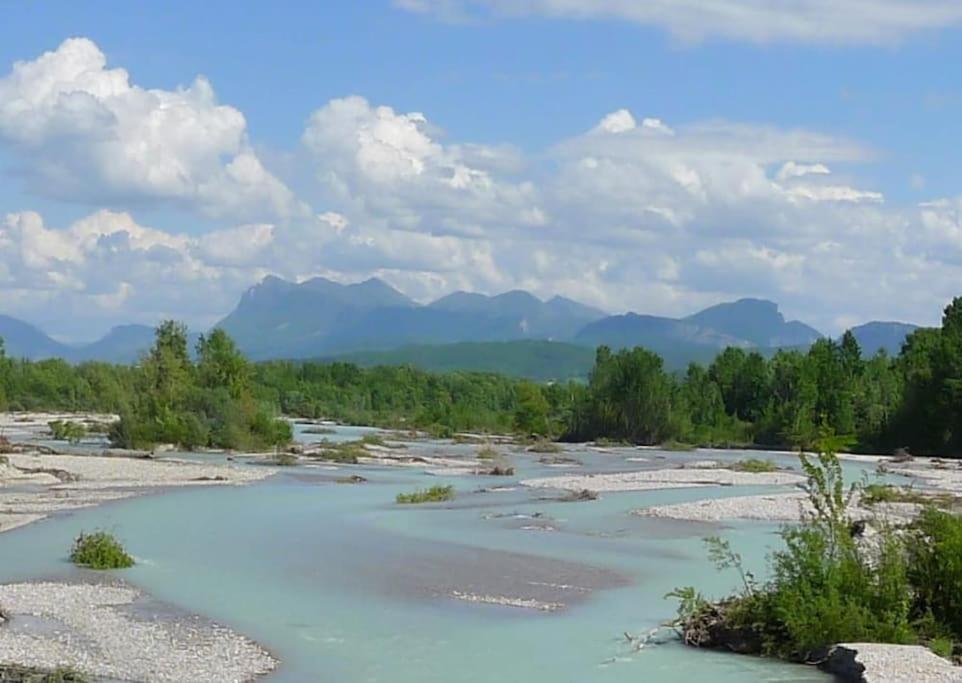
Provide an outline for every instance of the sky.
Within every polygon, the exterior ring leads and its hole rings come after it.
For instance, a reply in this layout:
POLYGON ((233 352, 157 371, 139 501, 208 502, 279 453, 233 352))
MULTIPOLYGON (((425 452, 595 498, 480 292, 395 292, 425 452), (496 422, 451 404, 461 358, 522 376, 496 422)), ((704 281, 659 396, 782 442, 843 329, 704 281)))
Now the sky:
POLYGON ((459 289, 493 294, 523 288, 545 299, 558 293, 613 312, 685 315, 715 303, 748 296, 775 300, 786 314, 831 334, 874 318, 936 324, 947 301, 962 292, 962 5, 955 0, 386 0, 252 3, 204 2, 83 3, 0 0, 0 312, 22 318, 67 341, 93 340, 114 325, 176 318, 202 330, 229 313, 244 291, 270 273, 296 281, 319 275, 346 283, 377 276, 422 302, 459 289))

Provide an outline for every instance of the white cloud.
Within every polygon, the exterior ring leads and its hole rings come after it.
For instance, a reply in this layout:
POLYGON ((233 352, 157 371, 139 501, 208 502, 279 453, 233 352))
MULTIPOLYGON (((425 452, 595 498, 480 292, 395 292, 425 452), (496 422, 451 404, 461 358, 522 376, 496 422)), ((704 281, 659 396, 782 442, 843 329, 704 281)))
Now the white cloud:
POLYGON ((38 193, 90 202, 168 201, 218 217, 286 217, 305 211, 285 185, 264 168, 247 139, 246 122, 241 111, 218 103, 209 81, 199 76, 190 86, 173 90, 147 89, 131 84, 126 70, 107 67, 106 57, 92 40, 74 37, 34 60, 15 63, 11 72, 0 80, 0 142, 8 144, 38 193))
POLYGON ((784 41, 795 42, 857 44, 885 43, 902 39, 918 32, 962 25, 962 6, 955 0, 726 0, 394 0, 395 6, 409 11, 436 15, 442 19, 460 21, 493 15, 506 17, 535 16, 570 19, 621 20, 664 29, 680 40, 690 42, 715 37, 761 43, 784 41))
POLYGON ((441 133, 420 113, 398 113, 388 106, 374 106, 361 96, 333 100, 312 114, 302 139, 316 166, 317 177, 328 194, 327 198, 358 210, 390 217, 395 228, 477 237, 497 225, 525 225, 537 227, 548 220, 533 184, 527 181, 515 182, 500 176, 518 170, 518 153, 510 148, 478 145, 444 145, 437 138, 441 133))
POLYGON ((618 109, 538 154, 524 155, 515 147, 454 140, 422 113, 405 113, 355 97, 332 100, 310 115, 299 154, 309 166, 296 185, 319 211, 309 211, 266 168, 252 149, 241 112, 217 103, 206 81, 175 91, 144 90, 130 84, 126 72, 108 68, 96 45, 80 40, 18 67, 0 83, 0 138, 25 154, 22 163, 56 195, 95 201, 100 194, 134 211, 144 200, 170 201, 233 219, 171 232, 141 225, 126 211, 99 211, 65 226, 50 227, 36 212, 11 213, 0 225, 0 284, 6 312, 77 331, 101 324, 179 317, 198 327, 212 323, 232 308, 241 292, 268 272, 295 279, 318 274, 350 282, 376 274, 424 300, 458 289, 492 292, 524 287, 543 297, 561 294, 609 309, 676 315, 737 296, 765 296, 784 303, 788 313, 831 331, 838 321, 880 317, 932 322, 962 280, 962 234, 959 199, 944 199, 916 207, 896 207, 856 177, 860 166, 876 161, 875 153, 856 142, 812 131, 723 121, 677 123, 618 109))
POLYGON ((272 226, 254 225, 214 232, 200 238, 140 226, 128 213, 101 210, 62 228, 48 227, 38 213, 29 211, 9 214, 0 222, 0 285, 5 295, 5 312, 50 320, 54 330, 84 334, 92 323, 155 322, 163 316, 183 317, 193 322, 211 323, 234 304, 234 299, 260 272, 258 255, 272 243, 272 226))

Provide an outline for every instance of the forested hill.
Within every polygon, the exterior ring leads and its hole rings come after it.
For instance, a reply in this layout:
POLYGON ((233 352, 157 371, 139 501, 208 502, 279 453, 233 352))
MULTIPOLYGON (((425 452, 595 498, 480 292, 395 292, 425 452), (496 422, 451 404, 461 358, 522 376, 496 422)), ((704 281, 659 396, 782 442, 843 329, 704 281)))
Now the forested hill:
POLYGON ((586 380, 594 363, 595 353, 594 348, 566 343, 538 340, 522 340, 502 342, 464 342, 445 345, 414 345, 386 351, 358 352, 339 356, 332 359, 352 363, 362 367, 410 365, 431 372, 471 371, 503 374, 508 376, 543 381, 586 380))

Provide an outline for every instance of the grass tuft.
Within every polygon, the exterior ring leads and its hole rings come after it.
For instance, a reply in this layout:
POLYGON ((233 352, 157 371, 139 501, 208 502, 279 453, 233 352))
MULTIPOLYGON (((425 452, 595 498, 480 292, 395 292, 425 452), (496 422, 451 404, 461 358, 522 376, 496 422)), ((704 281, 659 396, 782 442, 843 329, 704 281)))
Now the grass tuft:
POLYGON ((401 493, 396 496, 396 504, 416 504, 451 501, 454 497, 454 487, 449 485, 447 486, 434 486, 430 488, 416 491, 408 494, 401 493))
POLYGON ((762 460, 754 458, 749 458, 733 463, 730 467, 731 470, 740 472, 755 473, 770 473, 778 470, 778 466, 774 463, 768 460, 762 460))

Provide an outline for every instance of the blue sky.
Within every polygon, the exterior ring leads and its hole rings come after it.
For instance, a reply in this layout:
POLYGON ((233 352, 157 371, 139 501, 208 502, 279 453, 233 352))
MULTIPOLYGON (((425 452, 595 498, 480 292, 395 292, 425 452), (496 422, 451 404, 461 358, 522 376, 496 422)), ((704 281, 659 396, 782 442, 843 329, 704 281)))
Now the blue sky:
POLYGON ((376 274, 421 300, 463 288, 494 293, 521 286, 544 296, 562 293, 609 309, 678 314, 736 296, 765 296, 826 331, 879 316, 933 323, 950 295, 960 294, 962 171, 956 159, 962 108, 962 10, 943 0, 884 0, 833 10, 817 0, 773 4, 752 0, 708 0, 694 13, 669 0, 368 0, 319 3, 4 3, 0 64, 0 216, 0 283, 8 312, 44 325, 64 337, 94 336, 113 324, 175 316, 201 327, 219 319, 245 288, 270 271, 295 279, 320 274, 348 281, 376 274), (199 75, 208 81, 211 96, 178 98, 199 75), (127 71, 127 91, 101 87, 117 68, 127 71), (46 51, 60 57, 18 76, 13 63, 35 64, 46 51), (240 179, 229 169, 238 156, 259 170, 240 179), (185 108, 182 118, 153 120, 173 103, 185 108), (82 38, 85 49, 59 51, 67 38, 82 38), (151 141, 142 145, 143 125, 153 125, 151 141), (58 84, 52 93, 37 87, 52 79, 58 84))

